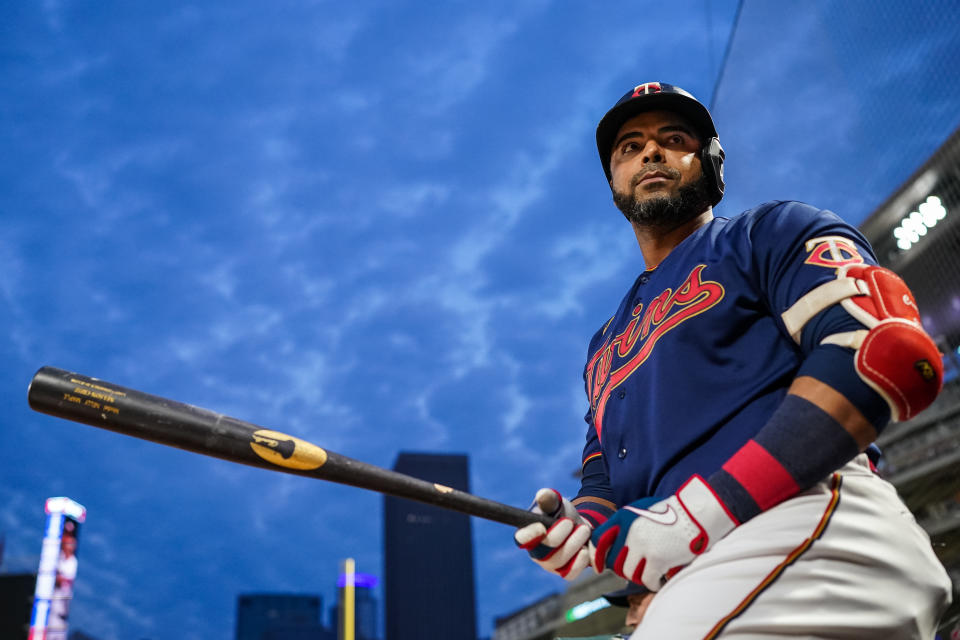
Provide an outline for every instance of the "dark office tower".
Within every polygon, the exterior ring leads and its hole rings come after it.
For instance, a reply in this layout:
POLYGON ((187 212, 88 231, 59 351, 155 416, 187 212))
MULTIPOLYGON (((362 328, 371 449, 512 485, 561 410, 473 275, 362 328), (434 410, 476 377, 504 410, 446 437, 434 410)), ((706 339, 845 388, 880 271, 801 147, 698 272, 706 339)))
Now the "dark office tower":
POLYGON ((315 638, 319 639, 324 637, 326 629, 320 625, 321 597, 312 595, 270 594, 243 594, 238 597, 236 640, 261 640, 286 637, 299 639, 315 638))
MULTIPOLYGON (((441 638, 445 640, 476 640, 473 550, 471 524, 468 516, 417 502, 386 496, 384 500, 385 580, 385 624, 386 640, 423 640, 427 638, 441 638)), ((399 454, 393 469, 399 472, 460 490, 469 491, 468 460, 465 455, 447 455, 404 452, 399 454)))
MULTIPOLYGON (((366 574, 357 574, 357 580, 354 592, 354 618, 355 640, 378 640, 377 623, 377 616, 378 602, 374 593, 374 588, 376 584, 376 578, 366 574)), ((338 603, 331 610, 331 629, 338 629, 342 623, 340 619, 343 594, 344 590, 341 586, 338 590, 338 603)))
POLYGON ((356 640, 377 640, 378 636, 377 631, 377 609, 378 603, 371 588, 363 587, 358 586, 355 591, 355 622, 356 640))
POLYGON ((6 574, 0 575, 0 637, 4 640, 27 640, 33 601, 34 590, 36 581, 36 574, 6 574))

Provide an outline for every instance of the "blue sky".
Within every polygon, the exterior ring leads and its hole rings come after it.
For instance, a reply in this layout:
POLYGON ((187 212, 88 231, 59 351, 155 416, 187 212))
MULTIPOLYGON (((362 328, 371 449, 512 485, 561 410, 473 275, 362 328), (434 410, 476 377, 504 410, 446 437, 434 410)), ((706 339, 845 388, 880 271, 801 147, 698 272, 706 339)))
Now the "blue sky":
MULTIPOLYGON (((231 638, 238 592, 320 593, 331 603, 338 562, 350 555, 362 571, 381 572, 381 497, 372 493, 225 463, 33 413, 26 405, 26 386, 37 367, 53 365, 204 407, 297 435, 339 453, 388 468, 401 450, 468 453, 473 493, 523 507, 540 485, 573 493, 583 435, 582 362, 590 335, 609 316, 642 263, 629 228, 611 204, 592 138, 597 120, 630 86, 652 80, 672 81, 710 102, 727 155, 728 193, 717 213, 729 216, 767 199, 801 198, 859 223, 958 126, 960 88, 944 81, 958 55, 957 21, 931 8, 916 13, 892 3, 745 3, 718 93, 712 95, 738 4, 733 0, 650 2, 399 2, 147 3, 47 0, 0 7, 0 213, 0 293, 2 426, 8 445, 0 450, 0 531, 7 535, 3 571, 34 571, 39 554, 45 497, 66 494, 87 506, 72 624, 99 638, 231 638)), ((488 636, 494 619, 565 585, 522 558, 504 525, 474 521, 479 631, 488 636)))

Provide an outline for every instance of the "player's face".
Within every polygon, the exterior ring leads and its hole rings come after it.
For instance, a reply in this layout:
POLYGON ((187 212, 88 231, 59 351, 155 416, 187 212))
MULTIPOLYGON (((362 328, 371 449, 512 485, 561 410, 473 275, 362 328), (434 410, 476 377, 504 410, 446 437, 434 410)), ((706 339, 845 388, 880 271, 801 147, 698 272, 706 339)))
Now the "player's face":
POLYGON ((677 228, 708 210, 711 204, 707 179, 702 171, 699 155, 700 143, 691 124, 683 117, 667 111, 654 111, 641 114, 627 121, 618 132, 611 155, 611 185, 614 203, 635 228, 670 230, 677 228))
POLYGON ((654 595, 653 591, 643 594, 632 594, 627 597, 628 605, 628 610, 625 622, 626 626, 635 626, 640 623, 654 595))
POLYGON ((701 176, 701 168, 699 156, 700 143, 691 124, 680 115, 666 111, 652 111, 639 114, 626 122, 618 132, 612 149, 610 167, 612 176, 611 185, 615 192, 631 195, 639 201, 651 199, 676 196, 682 186, 692 184, 701 176))

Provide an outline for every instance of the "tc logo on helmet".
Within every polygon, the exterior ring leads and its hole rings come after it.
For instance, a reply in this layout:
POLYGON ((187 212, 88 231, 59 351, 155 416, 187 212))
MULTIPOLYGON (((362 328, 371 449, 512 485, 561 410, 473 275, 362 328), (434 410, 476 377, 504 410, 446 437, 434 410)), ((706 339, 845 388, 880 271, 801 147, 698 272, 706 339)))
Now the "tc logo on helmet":
POLYGON ((662 91, 661 84, 658 82, 651 82, 639 85, 635 87, 632 97, 636 97, 642 94, 658 93, 662 91))

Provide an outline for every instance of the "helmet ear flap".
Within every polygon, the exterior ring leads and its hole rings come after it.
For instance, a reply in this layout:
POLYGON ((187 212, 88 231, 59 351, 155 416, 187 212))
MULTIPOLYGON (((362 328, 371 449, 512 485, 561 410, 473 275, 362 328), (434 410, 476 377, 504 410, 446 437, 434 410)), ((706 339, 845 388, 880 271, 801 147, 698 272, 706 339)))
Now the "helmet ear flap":
POLYGON ((723 197, 725 185, 724 181, 723 164, 725 156, 723 149, 717 137, 711 137, 704 143, 701 153, 701 165, 708 182, 712 205, 716 205, 723 197))

